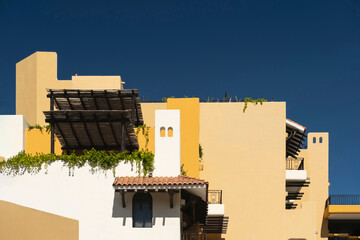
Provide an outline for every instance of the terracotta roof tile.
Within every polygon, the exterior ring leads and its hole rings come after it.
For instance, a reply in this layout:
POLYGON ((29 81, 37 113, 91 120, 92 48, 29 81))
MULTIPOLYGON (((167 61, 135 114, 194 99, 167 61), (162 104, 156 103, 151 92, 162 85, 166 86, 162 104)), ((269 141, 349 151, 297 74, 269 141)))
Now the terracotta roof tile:
POLYGON ((176 177, 139 177, 141 176, 133 177, 116 177, 114 181, 113 186, 149 186, 170 185, 198 185, 209 184, 204 180, 198 179, 180 175, 176 177))

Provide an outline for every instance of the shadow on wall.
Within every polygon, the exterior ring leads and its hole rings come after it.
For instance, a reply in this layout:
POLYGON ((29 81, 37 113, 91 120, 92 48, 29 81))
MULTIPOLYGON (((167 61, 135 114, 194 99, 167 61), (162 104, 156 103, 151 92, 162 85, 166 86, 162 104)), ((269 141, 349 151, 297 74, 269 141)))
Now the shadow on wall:
MULTIPOLYGON (((174 195, 174 208, 170 208, 170 199, 168 193, 161 193, 151 193, 153 201, 152 205, 153 207, 153 225, 158 224, 165 225, 166 221, 166 218, 179 218, 180 216, 179 203, 175 202, 176 197, 174 195)), ((114 192, 114 196, 112 214, 112 218, 123 218, 123 226, 126 226, 126 218, 132 218, 132 201, 134 193, 129 192, 125 194, 125 201, 127 207, 123 208, 122 203, 122 197, 120 192, 114 192)))
POLYGON ((207 234, 207 240, 225 240, 225 238, 223 238, 222 239, 221 234, 207 234))

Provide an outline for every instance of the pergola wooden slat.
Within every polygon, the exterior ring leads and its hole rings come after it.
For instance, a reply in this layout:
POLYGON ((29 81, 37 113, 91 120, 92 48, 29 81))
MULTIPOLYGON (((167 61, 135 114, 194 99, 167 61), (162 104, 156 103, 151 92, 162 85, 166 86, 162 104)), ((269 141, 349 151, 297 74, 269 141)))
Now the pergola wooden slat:
POLYGON ((57 111, 44 111, 46 122, 53 123, 55 127, 55 132, 64 150, 71 150, 95 148, 101 150, 130 150, 138 149, 139 145, 137 139, 133 126, 130 120, 131 113, 127 110, 61 110, 57 111))
POLYGON ((287 124, 286 127, 286 131, 288 135, 286 142, 286 157, 290 156, 296 158, 296 157, 300 151, 302 145, 304 145, 303 141, 305 140, 306 136, 305 131, 306 133, 306 127, 305 130, 301 131, 295 127, 289 124, 287 124))
POLYGON ((94 148, 100 150, 112 150, 123 151, 127 150, 131 151, 139 148, 138 141, 133 127, 140 126, 143 122, 138 90, 117 90, 113 89, 105 90, 55 89, 47 89, 50 100, 50 111, 44 111, 46 122, 50 123, 51 127, 51 152, 54 152, 54 135, 56 134, 62 146, 62 149, 67 151, 89 149, 94 148))
POLYGON ((55 107, 59 110, 128 110, 132 112, 130 118, 135 126, 143 125, 143 119, 140 102, 139 93, 137 89, 131 90, 118 90, 114 89, 98 90, 91 90, 69 89, 47 89, 48 93, 46 97, 54 99, 55 107))

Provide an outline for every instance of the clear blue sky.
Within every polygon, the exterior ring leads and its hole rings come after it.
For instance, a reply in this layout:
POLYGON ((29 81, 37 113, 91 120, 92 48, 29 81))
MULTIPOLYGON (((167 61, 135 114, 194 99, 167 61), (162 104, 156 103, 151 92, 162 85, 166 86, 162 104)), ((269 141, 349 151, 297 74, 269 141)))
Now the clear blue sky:
POLYGON ((262 1, 215 1, 207 0, 119 1, 64 1, 36 1, 0 0, 0 114, 15 114, 15 63, 37 51, 57 51, 59 60, 58 79, 69 79, 76 72, 80 75, 121 75, 128 88, 139 88, 141 94, 149 100, 159 100, 165 96, 223 97, 225 92, 232 96, 274 99, 287 102, 287 116, 305 126, 311 131, 328 131, 330 135, 330 171, 331 193, 360 193, 360 110, 359 106, 360 68, 360 0, 262 1))

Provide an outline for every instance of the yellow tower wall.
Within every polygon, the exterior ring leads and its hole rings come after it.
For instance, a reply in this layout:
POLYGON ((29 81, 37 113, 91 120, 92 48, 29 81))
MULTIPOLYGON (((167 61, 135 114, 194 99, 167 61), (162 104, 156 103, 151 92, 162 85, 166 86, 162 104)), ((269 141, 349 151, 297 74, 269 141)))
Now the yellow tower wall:
POLYGON ((187 171, 187 176, 199 178, 199 98, 169 98, 167 102, 167 109, 180 109, 180 113, 181 143, 181 164, 183 164, 183 170, 187 171))

